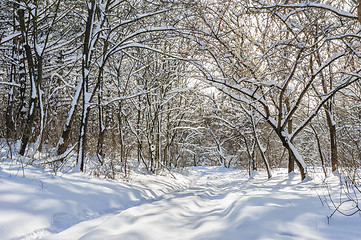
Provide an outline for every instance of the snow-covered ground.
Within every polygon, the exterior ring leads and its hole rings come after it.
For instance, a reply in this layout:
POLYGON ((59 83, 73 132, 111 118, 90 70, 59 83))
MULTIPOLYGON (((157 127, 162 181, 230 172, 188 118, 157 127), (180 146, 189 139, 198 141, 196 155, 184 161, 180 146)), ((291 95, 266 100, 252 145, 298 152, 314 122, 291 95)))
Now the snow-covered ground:
MULTIPOLYGON (((64 239, 173 239, 246 239, 315 239, 361 239, 361 218, 359 214, 347 218, 336 213, 328 221, 328 217, 334 210, 328 207, 327 192, 320 178, 315 177, 312 181, 300 183, 299 176, 289 177, 285 169, 275 170, 273 179, 267 180, 266 173, 259 173, 251 180, 245 171, 224 169, 219 167, 199 167, 190 169, 181 174, 177 173, 175 179, 170 176, 154 176, 133 173, 129 182, 100 179, 77 173, 55 176, 49 171, 30 166, 25 167, 25 177, 21 168, 17 164, 2 162, 0 166, 0 239, 52 239, 57 240, 64 239)), ((332 177, 326 180, 336 189, 338 178, 332 177)))

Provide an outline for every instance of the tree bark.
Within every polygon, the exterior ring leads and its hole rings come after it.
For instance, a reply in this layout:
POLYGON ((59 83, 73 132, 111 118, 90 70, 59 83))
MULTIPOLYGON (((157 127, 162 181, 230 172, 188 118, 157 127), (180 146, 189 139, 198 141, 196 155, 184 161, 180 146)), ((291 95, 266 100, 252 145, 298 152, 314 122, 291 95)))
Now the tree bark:
POLYGON ((255 142, 259 150, 263 161, 265 165, 267 172, 268 178, 269 180, 272 176, 270 167, 269 162, 265 154, 265 149, 263 148, 257 135, 255 122, 253 112, 251 109, 251 115, 250 113, 252 128, 255 140, 255 142))
POLYGON ((37 105, 37 99, 38 97, 36 80, 34 78, 34 65, 32 53, 29 44, 27 37, 27 32, 25 24, 25 10, 19 7, 18 12, 21 34, 23 35, 21 36, 24 40, 24 45, 27 63, 28 65, 28 71, 30 79, 31 87, 31 94, 29 107, 27 120, 26 121, 20 148, 20 155, 24 156, 27 145, 32 134, 32 130, 33 124, 35 117, 37 105))
POLYGON ((66 152, 67 149, 70 143, 70 138, 72 130, 73 125, 76 117, 76 114, 79 103, 81 97, 82 87, 82 82, 80 81, 74 96, 68 115, 68 117, 65 124, 60 138, 57 145, 57 155, 59 156, 66 152))
POLYGON ((282 132, 277 132, 278 135, 283 145, 288 151, 294 159, 300 171, 301 179, 302 181, 305 180, 305 179, 307 175, 306 170, 302 163, 304 159, 300 159, 301 157, 296 149, 293 145, 288 138, 288 137, 283 135, 282 132))
MULTIPOLYGON (((293 153, 288 152, 288 173, 294 172, 294 164, 295 160, 292 154, 293 153)), ((292 121, 293 123, 292 118, 288 121, 288 133, 291 134, 293 129, 292 123, 292 121)), ((290 109, 290 106, 289 99, 287 96, 286 103, 287 110, 289 113, 290 109)))
POLYGON ((82 119, 80 125, 80 132, 78 141, 79 145, 77 161, 77 166, 80 171, 83 172, 85 171, 85 159, 86 145, 87 147, 86 140, 87 142, 86 135, 89 109, 90 97, 90 93, 88 91, 91 55, 92 50, 91 47, 92 26, 94 22, 96 7, 96 0, 91 0, 87 7, 88 7, 88 12, 84 37, 83 49, 82 68, 82 93, 83 91, 82 100, 83 109, 82 114, 82 119))
POLYGON ((326 111, 326 115, 327 123, 329 128, 330 146, 331 150, 330 155, 331 164, 332 172, 334 172, 338 169, 338 165, 337 148, 336 127, 332 118, 332 117, 331 113, 327 110, 326 111))

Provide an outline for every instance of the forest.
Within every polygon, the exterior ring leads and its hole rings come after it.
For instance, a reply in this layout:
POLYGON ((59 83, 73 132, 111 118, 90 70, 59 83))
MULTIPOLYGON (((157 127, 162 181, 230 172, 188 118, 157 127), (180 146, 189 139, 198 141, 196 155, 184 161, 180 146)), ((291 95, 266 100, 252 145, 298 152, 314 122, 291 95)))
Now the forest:
POLYGON ((360 32, 361 7, 358 0, 319 1, 267 0, 214 1, 210 0, 92 0, 86 1, 64 0, 0 0, 0 67, 1 145, 12 156, 29 156, 32 163, 51 167, 55 172, 69 165, 80 171, 113 178, 117 175, 126 176, 132 167, 137 166, 150 173, 201 165, 214 165, 252 170, 265 169, 270 179, 274 168, 288 168, 288 172, 299 171, 301 180, 307 178, 309 169, 316 166, 322 168, 325 176, 337 171, 345 173, 353 180, 358 180, 361 157, 361 106, 360 59, 361 55, 360 32))
POLYGON ((360 240, 361 189, 361 0, 0 0, 0 240, 49 239, 182 240, 249 240, 321 240, 360 240))

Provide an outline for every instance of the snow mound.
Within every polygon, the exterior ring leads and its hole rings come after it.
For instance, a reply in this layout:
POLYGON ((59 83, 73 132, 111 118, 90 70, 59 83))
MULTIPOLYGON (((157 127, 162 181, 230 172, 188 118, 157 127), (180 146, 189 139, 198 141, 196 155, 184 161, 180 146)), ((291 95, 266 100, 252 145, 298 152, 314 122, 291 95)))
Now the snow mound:
MULTIPOLYGON (((245 171, 215 167, 201 167, 191 168, 182 174, 176 173, 176 180, 170 176, 158 176, 135 174, 130 182, 99 179, 80 174, 64 174, 60 176, 54 176, 49 172, 30 166, 25 169, 25 178, 17 167, 2 164, 0 170, 0 239, 84 239, 88 240, 95 239, 205 239, 308 239, 312 240, 347 239, 352 240, 360 239, 361 231, 361 218, 358 213, 352 217, 345 217, 337 213, 328 218, 333 211, 329 199, 324 179, 314 176, 308 182, 300 182, 298 176, 288 175, 286 169, 273 170, 273 178, 268 180, 265 172, 260 172, 250 178, 245 171)), ((339 179, 336 175, 327 178, 327 185, 337 192, 339 179)))
POLYGON ((0 168, 0 240, 17 239, 34 239, 61 232, 78 223, 88 220, 106 218, 106 216, 140 204, 154 200, 167 193, 181 190, 190 186, 192 179, 175 173, 177 180, 172 177, 132 174, 130 182, 123 182, 114 180, 94 178, 81 173, 65 174, 56 177, 50 172, 38 167, 28 166, 23 171, 22 167, 12 163, 1 163, 0 168))

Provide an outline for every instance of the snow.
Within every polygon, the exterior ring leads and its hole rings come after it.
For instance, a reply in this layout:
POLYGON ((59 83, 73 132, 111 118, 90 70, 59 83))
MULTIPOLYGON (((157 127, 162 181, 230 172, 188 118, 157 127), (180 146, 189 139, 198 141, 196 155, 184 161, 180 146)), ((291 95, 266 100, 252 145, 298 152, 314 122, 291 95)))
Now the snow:
POLYGON ((86 68, 84 68, 84 78, 87 78, 89 74, 89 70, 86 68))
MULTIPOLYGON (((151 27, 139 29, 125 37, 109 50, 105 56, 104 59, 106 59, 111 55, 123 49, 135 47, 143 48, 148 49, 152 51, 162 53, 168 55, 170 55, 158 50, 160 49, 153 48, 147 45, 135 42, 124 44, 125 43, 130 40, 136 36, 144 33, 160 31, 168 31, 173 30, 176 28, 167 26, 162 26, 164 27, 151 27)), ((173 56, 176 58, 180 59, 179 57, 173 56)))
POLYGON ((11 40, 16 38, 20 36, 21 34, 21 32, 16 32, 14 33, 2 38, 0 38, 0 45, 4 44, 6 42, 11 41, 11 40))
MULTIPOLYGON (((249 178, 246 171, 216 167, 194 167, 182 173, 174 173, 176 179, 169 176, 155 176, 132 172, 129 181, 99 179, 78 173, 70 173, 54 176, 51 171, 27 165, 24 171, 16 164, 2 161, 0 170, 0 239, 174 239, 312 239, 316 240, 327 239, 359 239, 361 219, 359 213, 349 218, 337 213, 328 219, 333 212, 332 208, 327 207, 330 203, 321 178, 313 176, 313 180, 300 183, 297 176, 287 174, 287 169, 275 169, 272 179, 267 180, 266 172, 260 172, 249 178)), ((325 180, 334 189, 338 189, 339 178, 334 175, 325 180)))
POLYGON ((30 106, 30 112, 29 110, 31 116, 32 112, 33 114, 34 108, 34 102, 32 102, 30 106))
POLYGON ((337 53, 333 55, 329 58, 315 71, 315 75, 318 75, 325 67, 329 66, 332 62, 345 55, 347 53, 343 52, 338 52, 340 53, 337 53))
POLYGON ((84 103, 86 108, 88 108, 93 94, 91 93, 93 92, 88 92, 84 91, 84 103))
POLYGON ((36 43, 35 46, 36 52, 38 56, 42 56, 44 50, 40 45, 36 43))
POLYGON ((33 76, 29 77, 31 78, 31 86, 32 84, 31 89, 31 98, 34 99, 37 97, 37 93, 35 80, 33 76))
POLYGON ((347 34, 343 34, 332 36, 327 37, 325 40, 325 41, 341 39, 349 37, 356 38, 360 39, 361 37, 361 35, 360 35, 356 33, 351 33, 347 34))
POLYGON ((0 85, 7 85, 11 86, 20 87, 20 85, 13 82, 1 82, 0 80, 0 85))
POLYGON ((305 8, 309 7, 318 9, 322 9, 330 11, 336 14, 336 15, 352 19, 357 19, 357 16, 354 15, 348 12, 341 10, 329 5, 325 4, 308 1, 303 2, 298 4, 279 4, 267 5, 264 1, 260 1, 260 3, 264 6, 262 7, 269 8, 281 7, 288 8, 305 8))
MULTIPOLYGON (((118 26, 122 26, 127 24, 135 22, 147 17, 157 15, 163 13, 170 10, 166 9, 162 9, 160 10, 155 12, 151 12, 143 14, 136 15, 134 18, 128 20, 122 21, 118 24, 118 26)), ((109 8, 113 8, 111 7, 113 6, 109 7, 109 8)), ((115 4, 117 4, 116 1, 115 4)))
MULTIPOLYGON (((115 213, 131 207, 138 204, 149 201, 156 198, 165 193, 182 189, 190 185, 190 181, 181 175, 175 180, 171 178, 160 177, 156 177, 149 175, 140 175, 134 174, 130 183, 98 179, 76 173, 74 174, 66 174, 59 176, 54 176, 51 171, 45 171, 40 168, 27 166, 25 170, 25 177, 22 176, 22 168, 13 164, 6 164, 2 163, 0 169, 0 239, 35 239, 63 231, 71 226, 83 221, 96 218, 105 218, 110 213, 115 213)), ((75 239, 71 237, 67 239, 75 239)))
POLYGON ((71 107, 67 118, 65 126, 68 126, 70 123, 71 118, 75 110, 76 105, 81 93, 82 88, 83 80, 81 77, 76 88, 76 91, 71 103, 71 107))

